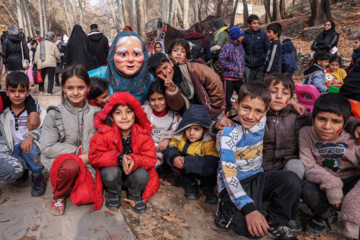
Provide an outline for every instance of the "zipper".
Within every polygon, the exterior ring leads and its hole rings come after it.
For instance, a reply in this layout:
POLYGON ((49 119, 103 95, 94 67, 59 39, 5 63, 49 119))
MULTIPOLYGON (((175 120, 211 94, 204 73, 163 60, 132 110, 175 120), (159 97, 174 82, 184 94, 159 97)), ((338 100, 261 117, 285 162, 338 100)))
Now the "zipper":
POLYGON ((253 48, 253 67, 255 67, 255 39, 254 32, 252 32, 252 36, 253 48))

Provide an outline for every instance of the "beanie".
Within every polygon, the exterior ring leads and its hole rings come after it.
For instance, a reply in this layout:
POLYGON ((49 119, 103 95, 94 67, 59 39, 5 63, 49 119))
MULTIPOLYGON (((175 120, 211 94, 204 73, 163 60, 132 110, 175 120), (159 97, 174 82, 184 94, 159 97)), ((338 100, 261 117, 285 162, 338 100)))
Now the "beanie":
POLYGON ((235 26, 231 28, 229 32, 230 38, 230 39, 234 41, 235 40, 239 38, 244 35, 244 32, 242 28, 235 26))
POLYGON ((8 34, 11 35, 15 35, 19 34, 18 29, 16 26, 12 25, 11 24, 8 28, 8 34))
POLYGON ((214 26, 217 30, 218 29, 222 27, 225 26, 224 20, 222 18, 218 18, 216 19, 215 19, 213 23, 213 28, 214 26))

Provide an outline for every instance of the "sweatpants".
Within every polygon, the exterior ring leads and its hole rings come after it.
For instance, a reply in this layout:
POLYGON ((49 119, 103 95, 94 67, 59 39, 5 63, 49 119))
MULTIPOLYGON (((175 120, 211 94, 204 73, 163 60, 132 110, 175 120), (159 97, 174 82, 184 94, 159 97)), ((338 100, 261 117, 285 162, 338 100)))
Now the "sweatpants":
POLYGON ((72 158, 68 158, 63 161, 60 165, 57 176, 57 183, 53 198, 55 200, 59 199, 63 199, 70 189, 73 186, 76 179, 79 175, 80 169, 80 167, 77 161, 72 158))
POLYGON ((234 89, 238 95, 239 93, 239 91, 243 83, 243 81, 242 79, 234 80, 227 80, 227 78, 224 78, 224 88, 225 94, 226 106, 225 113, 229 112, 231 110, 232 106, 231 98, 233 94, 234 89))
POLYGON ((28 169, 26 162, 20 157, 2 153, 0 153, 0 181, 10 181, 15 180, 21 177, 26 169, 28 169))
POLYGON ((245 67, 245 81, 248 82, 254 81, 258 81, 263 82, 264 72, 263 73, 264 66, 259 66, 261 67, 253 68, 245 67))
POLYGON ((48 67, 41 69, 41 74, 43 81, 40 85, 39 83, 39 92, 44 92, 44 85, 46 74, 48 75, 48 82, 47 93, 48 93, 52 94, 54 83, 55 71, 55 67, 48 67))
POLYGON ((283 170, 290 171, 294 172, 302 181, 304 179, 305 169, 305 167, 303 163, 300 159, 290 159, 285 165, 283 169, 283 170))
MULTIPOLYGON (((268 209, 269 218, 281 225, 284 225, 291 220, 295 220, 297 217, 297 210, 300 199, 300 195, 302 187, 302 182, 295 173, 288 171, 270 171, 257 174, 242 180, 240 182, 247 195, 252 199, 257 210, 261 213, 263 213, 262 202, 270 202, 268 209)), ((250 238, 258 238, 251 235, 248 230, 244 212, 238 209, 231 200, 226 188, 220 192, 218 207, 216 214, 221 216, 228 221, 228 225, 233 231, 242 236, 250 238)))
POLYGON ((120 194, 123 187, 128 189, 129 195, 132 197, 136 197, 140 196, 144 189, 149 179, 149 175, 147 170, 143 168, 139 168, 132 172, 128 175, 125 175, 120 167, 104 167, 106 168, 101 168, 100 173, 102 181, 107 191, 113 193, 120 194))

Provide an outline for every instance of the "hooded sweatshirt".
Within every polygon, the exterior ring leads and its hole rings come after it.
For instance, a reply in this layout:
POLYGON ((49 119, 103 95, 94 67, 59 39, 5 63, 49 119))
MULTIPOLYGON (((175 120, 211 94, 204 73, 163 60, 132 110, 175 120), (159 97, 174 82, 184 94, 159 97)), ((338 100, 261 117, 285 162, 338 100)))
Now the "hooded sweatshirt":
POLYGON ((282 72, 285 73, 286 73, 291 76, 294 72, 298 69, 296 61, 292 54, 293 51, 295 47, 291 41, 289 41, 284 43, 283 43, 281 47, 282 51, 282 72))
POLYGON ((201 44, 202 51, 202 55, 201 57, 204 62, 211 60, 210 42, 206 37, 206 36, 200 33, 196 32, 190 32, 186 34, 185 35, 184 37, 189 43, 196 44, 194 43, 201 44))
POLYGON ((101 66, 107 64, 107 56, 109 52, 109 45, 107 37, 103 35, 104 34, 100 32, 96 29, 93 29, 89 35, 88 33, 88 36, 92 44, 93 50, 98 63, 101 66))
POLYGON ((4 63, 7 70, 12 71, 25 70, 22 66, 22 57, 21 44, 23 51, 24 59, 30 60, 29 54, 29 50, 24 39, 23 39, 17 34, 13 35, 9 30, 9 35, 2 45, 2 51, 1 55, 3 58, 3 63, 4 63))

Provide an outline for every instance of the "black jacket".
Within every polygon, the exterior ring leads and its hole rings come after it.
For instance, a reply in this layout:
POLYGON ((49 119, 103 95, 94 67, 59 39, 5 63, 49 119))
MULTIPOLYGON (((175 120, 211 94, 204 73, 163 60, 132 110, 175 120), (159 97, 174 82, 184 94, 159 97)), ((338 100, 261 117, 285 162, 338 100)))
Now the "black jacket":
POLYGON ((102 34, 104 33, 102 33, 97 30, 93 30, 88 36, 92 44, 94 53, 99 65, 101 66, 106 64, 107 62, 107 56, 109 52, 109 46, 107 37, 102 34))
POLYGON ((2 46, 2 52, 3 62, 5 65, 6 69, 10 71, 25 70, 22 66, 22 55, 20 43, 22 43, 24 55, 24 58, 29 60, 29 50, 26 43, 24 39, 23 39, 18 35, 9 35, 7 39, 4 42, 2 46))
POLYGON ((319 34, 315 40, 314 41, 311 47, 311 50, 318 52, 327 51, 331 50, 333 47, 337 46, 338 41, 339 37, 339 33, 335 32, 334 32, 324 37, 324 33, 319 34))
POLYGON ((351 99, 358 101, 360 101, 360 60, 358 60, 355 65, 354 67, 349 73, 344 80, 344 84, 341 86, 340 91, 339 93, 346 97, 346 98, 351 99))
POLYGON ((266 55, 264 69, 264 73, 270 74, 273 73, 281 73, 282 71, 282 51, 281 42, 278 40, 276 40, 272 42, 270 48, 267 53, 266 55))

